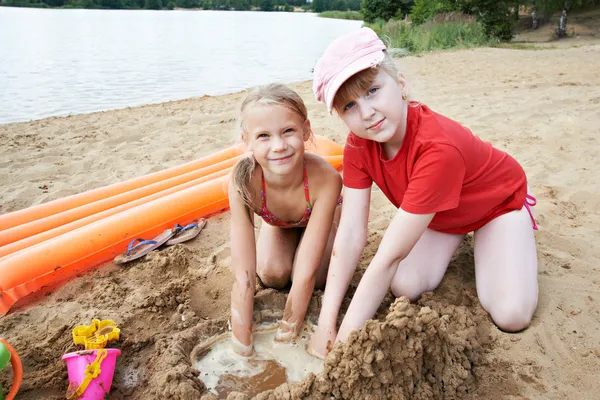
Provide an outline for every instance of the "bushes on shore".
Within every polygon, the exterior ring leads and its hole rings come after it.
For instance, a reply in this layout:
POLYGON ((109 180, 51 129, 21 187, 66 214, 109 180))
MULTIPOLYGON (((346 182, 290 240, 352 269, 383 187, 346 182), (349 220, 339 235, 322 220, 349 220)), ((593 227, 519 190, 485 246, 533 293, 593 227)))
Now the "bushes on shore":
POLYGON ((324 11, 318 15, 319 17, 326 18, 342 19, 351 20, 363 20, 362 14, 358 11, 324 11))
POLYGON ((437 49, 462 48, 476 47, 488 44, 490 41, 486 34, 482 25, 473 17, 462 14, 455 13, 453 14, 440 14, 424 23, 419 25, 404 21, 393 20, 388 22, 381 20, 365 25, 370 27, 388 42, 388 47, 405 49, 414 54, 437 49))

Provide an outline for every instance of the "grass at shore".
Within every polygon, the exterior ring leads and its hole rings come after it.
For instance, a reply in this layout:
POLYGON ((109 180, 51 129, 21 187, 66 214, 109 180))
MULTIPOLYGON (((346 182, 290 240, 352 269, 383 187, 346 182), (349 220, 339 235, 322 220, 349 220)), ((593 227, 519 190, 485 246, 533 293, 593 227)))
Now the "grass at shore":
POLYGON ((358 11, 325 11, 318 14, 319 17, 326 18, 342 19, 351 20, 363 20, 362 14, 358 11))
POLYGON ((405 49, 411 54, 417 54, 429 51, 458 48, 469 48, 490 45, 490 40, 486 35, 482 27, 473 17, 462 15, 458 16, 454 15, 450 18, 445 18, 441 16, 421 25, 416 25, 402 21, 393 20, 386 22, 382 20, 366 25, 373 29, 385 41, 389 48, 400 48, 405 49))

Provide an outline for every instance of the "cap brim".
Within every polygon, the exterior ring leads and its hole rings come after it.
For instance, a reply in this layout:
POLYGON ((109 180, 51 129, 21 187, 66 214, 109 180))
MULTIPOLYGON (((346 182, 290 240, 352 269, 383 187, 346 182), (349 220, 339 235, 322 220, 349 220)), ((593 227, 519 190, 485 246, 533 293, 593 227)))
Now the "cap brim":
POLYGON ((385 56, 384 51, 378 51, 368 55, 354 61, 348 65, 338 73, 328 86, 325 95, 326 103, 329 113, 332 114, 333 105, 333 101, 337 92, 344 82, 357 73, 364 70, 381 64, 385 56))

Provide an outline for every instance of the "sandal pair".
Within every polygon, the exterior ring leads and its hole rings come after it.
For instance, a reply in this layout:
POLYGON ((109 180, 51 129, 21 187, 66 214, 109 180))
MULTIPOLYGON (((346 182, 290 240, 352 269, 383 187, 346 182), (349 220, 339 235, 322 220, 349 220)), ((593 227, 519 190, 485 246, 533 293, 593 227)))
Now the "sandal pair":
POLYGON ((206 219, 201 219, 200 221, 192 223, 184 227, 178 224, 171 228, 166 230, 151 240, 146 240, 142 238, 138 238, 131 241, 126 252, 115 257, 114 260, 115 264, 123 264, 142 257, 157 248, 163 245, 169 246, 184 242, 193 239, 199 234, 206 224, 206 219))

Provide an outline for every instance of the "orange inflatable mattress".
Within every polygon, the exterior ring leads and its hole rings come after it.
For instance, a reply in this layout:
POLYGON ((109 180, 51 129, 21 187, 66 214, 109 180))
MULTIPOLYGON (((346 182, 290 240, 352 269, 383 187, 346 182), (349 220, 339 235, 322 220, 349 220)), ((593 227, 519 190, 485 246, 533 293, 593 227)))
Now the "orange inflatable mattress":
MULTIPOLYGON (((227 187, 231 168, 242 155, 242 148, 239 144, 186 164, 112 185, 35 206, 0 216, 0 315, 4 315, 16 301, 50 283, 72 277, 109 260, 126 250, 130 241, 138 237, 151 238, 176 224, 184 225, 194 220, 228 209, 227 187)), ((307 150, 321 155, 336 169, 341 170, 343 147, 318 135, 314 143, 307 150)))

